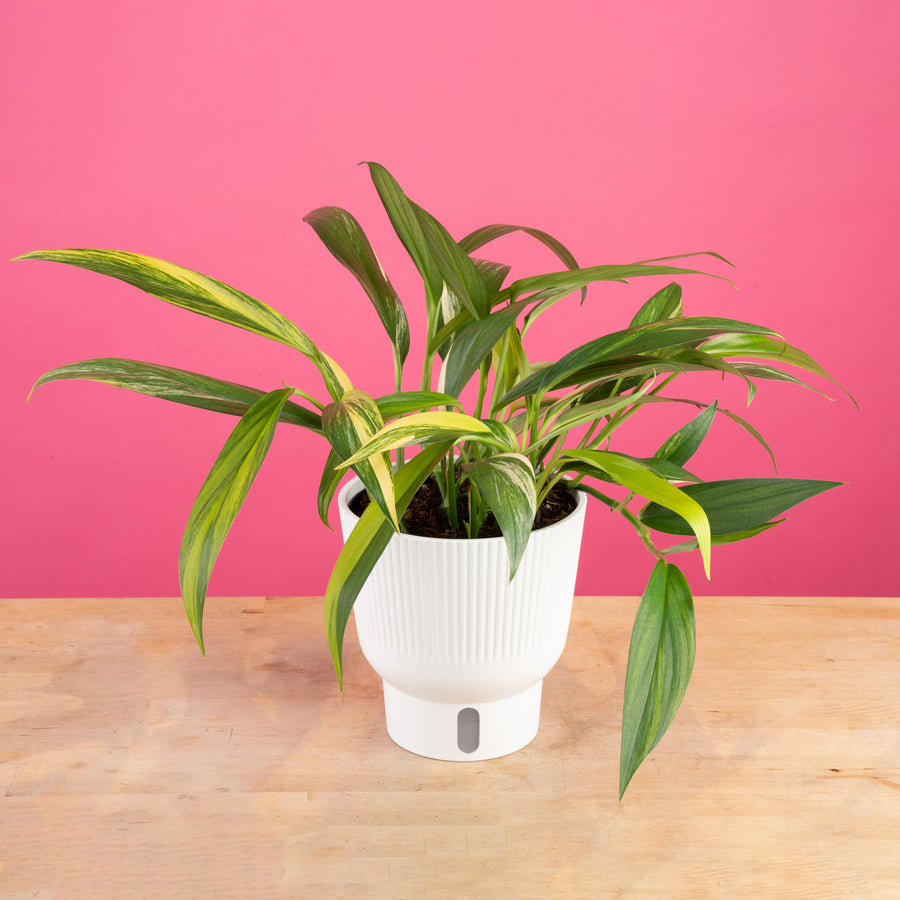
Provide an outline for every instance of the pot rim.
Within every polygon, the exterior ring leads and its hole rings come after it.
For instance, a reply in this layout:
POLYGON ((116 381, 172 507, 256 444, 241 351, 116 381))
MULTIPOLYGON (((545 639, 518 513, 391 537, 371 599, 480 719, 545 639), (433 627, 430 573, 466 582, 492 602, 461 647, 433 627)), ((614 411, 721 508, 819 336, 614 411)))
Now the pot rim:
MULTIPOLYGON (((396 533, 395 537, 411 541, 440 542, 455 545, 461 545, 477 542, 502 542, 506 540, 503 536, 471 538, 446 538, 400 533, 396 533)), ((569 491, 575 495, 576 501, 576 508, 564 518, 550 525, 532 531, 531 536, 550 532, 570 524, 573 520, 583 516, 586 508, 587 496, 584 491, 569 491)), ((356 521, 360 518, 349 509, 349 500, 365 488, 358 476, 355 476, 341 487, 338 496, 338 503, 341 514, 345 513, 356 521)))

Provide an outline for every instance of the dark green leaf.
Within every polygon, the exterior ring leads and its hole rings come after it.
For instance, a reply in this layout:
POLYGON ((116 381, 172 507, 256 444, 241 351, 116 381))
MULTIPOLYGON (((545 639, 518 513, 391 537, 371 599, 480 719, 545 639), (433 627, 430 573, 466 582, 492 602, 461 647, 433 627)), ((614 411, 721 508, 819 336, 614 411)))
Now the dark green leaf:
POLYGON ((654 454, 656 458, 668 460, 681 466, 685 464, 694 454, 706 436, 716 413, 717 403, 713 402, 696 417, 669 437, 654 454))
POLYGON ((510 582, 514 577, 523 556, 532 530, 537 504, 534 470, 529 460, 520 453, 492 455, 482 460, 467 464, 464 468, 493 513, 505 540, 510 560, 510 582))
POLYGON ((364 232, 355 218, 348 212, 338 207, 330 206, 314 210, 304 217, 304 221, 311 225, 332 255, 352 273, 369 297, 402 363, 408 354, 410 343, 408 321, 398 295, 385 274, 364 232))
POLYGON ((674 719, 688 687, 694 663, 696 642, 693 602, 689 586, 683 574, 676 566, 660 560, 654 567, 636 615, 632 633, 627 666, 624 700, 620 758, 619 796, 620 800, 633 776, 645 758, 659 742, 674 719))
MULTIPOLYGON (((715 535, 727 535, 759 526, 809 498, 840 485, 840 482, 790 478, 741 478, 685 485, 680 490, 701 505, 709 519, 711 532, 715 535)), ((691 534, 691 529, 681 516, 652 502, 640 513, 640 520, 647 526, 659 532, 680 535, 691 534)))

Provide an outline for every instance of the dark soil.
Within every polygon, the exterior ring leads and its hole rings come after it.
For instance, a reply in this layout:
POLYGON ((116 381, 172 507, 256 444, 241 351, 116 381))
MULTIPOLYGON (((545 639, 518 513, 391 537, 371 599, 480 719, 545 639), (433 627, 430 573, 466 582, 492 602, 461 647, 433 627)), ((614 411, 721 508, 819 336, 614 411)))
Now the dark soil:
MULTIPOLYGON (((403 526, 409 534, 428 537, 466 539, 468 536, 463 526, 454 530, 451 526, 446 511, 442 505, 442 498, 439 487, 433 478, 429 478, 417 492, 402 518, 403 526)), ((577 502, 573 493, 558 483, 551 490, 538 511, 532 530, 537 530, 562 520, 574 510, 577 502)), ((349 507, 359 517, 371 501, 366 492, 362 491, 350 500, 349 507)), ((491 513, 487 518, 478 536, 482 538, 502 536, 499 527, 491 513)), ((460 490, 457 506, 460 524, 467 518, 467 501, 468 483, 464 483, 460 490)))

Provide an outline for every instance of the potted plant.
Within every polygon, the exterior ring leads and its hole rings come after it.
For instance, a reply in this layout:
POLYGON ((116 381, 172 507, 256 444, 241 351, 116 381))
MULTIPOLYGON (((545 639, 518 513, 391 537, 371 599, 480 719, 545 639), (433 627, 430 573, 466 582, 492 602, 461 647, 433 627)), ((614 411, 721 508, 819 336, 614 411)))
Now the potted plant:
MULTIPOLYGON (((88 378, 176 402, 240 417, 199 492, 185 528, 178 567, 187 618, 203 651, 202 619, 208 581, 221 546, 281 422, 321 433, 330 446, 318 492, 318 514, 327 525, 328 508, 345 474, 352 469, 369 505, 353 514, 349 487, 342 492, 341 511, 346 539, 325 592, 326 631, 339 680, 345 623, 362 591, 368 630, 379 603, 407 604, 395 616, 401 627, 421 628, 418 607, 429 605, 416 588, 401 602, 396 574, 390 574, 381 600, 369 597, 396 547, 422 542, 420 517, 408 509, 414 500, 452 536, 434 543, 468 548, 476 553, 462 576, 448 574, 445 561, 416 564, 444 585, 461 578, 467 612, 455 638, 448 619, 436 627, 446 644, 487 643, 521 618, 534 633, 551 635, 538 664, 510 681, 506 697, 493 694, 491 684, 505 679, 489 660, 472 676, 487 677, 488 685, 473 704, 430 683, 431 700, 416 697, 416 681, 427 682, 440 662, 426 656, 424 672, 391 676, 404 683, 394 713, 411 700, 428 733, 428 703, 450 704, 458 717, 459 750, 465 755, 481 745, 478 703, 501 703, 501 732, 514 731, 512 706, 525 704, 531 722, 513 742, 526 743, 536 720, 540 680, 562 650, 574 585, 573 563, 556 588, 536 587, 531 594, 552 594, 556 620, 528 603, 529 583, 570 553, 553 543, 566 528, 574 533, 575 559, 587 495, 624 517, 651 554, 653 566, 635 618, 627 666, 620 765, 620 798, 633 774, 672 722, 691 676, 695 647, 692 592, 673 558, 677 553, 698 550, 708 577, 712 545, 747 539, 779 523, 784 511, 838 483, 782 477, 704 481, 686 467, 718 414, 728 416, 771 453, 760 433, 735 412, 666 392, 671 384, 694 372, 713 372, 743 380, 752 398, 758 381, 779 380, 810 387, 784 365, 830 378, 814 360, 767 327, 720 317, 683 315, 681 286, 671 282, 640 305, 624 328, 581 343, 551 362, 534 362, 526 354, 527 335, 558 300, 595 282, 711 274, 679 264, 693 253, 618 265, 579 266, 568 248, 543 230, 505 225, 484 226, 457 241, 431 214, 409 199, 385 167, 369 162, 369 172, 393 228, 423 279, 426 328, 423 365, 413 388, 404 377, 410 342, 406 312, 358 222, 341 207, 320 207, 304 217, 331 253, 351 272, 372 302, 391 342, 395 391, 376 398, 353 384, 341 366, 289 319, 247 294, 186 268, 132 253, 95 249, 39 251, 18 258, 63 262, 119 279, 170 303, 288 345, 313 361, 324 381, 325 396, 286 386, 268 392, 179 369, 126 359, 95 359, 53 369, 36 382, 88 378), (487 244, 518 230, 552 250, 560 264, 550 272, 509 280, 510 267, 475 255, 487 244), (660 447, 622 450, 620 430, 637 414, 674 402, 694 412, 660 447), (500 560, 501 575, 484 576, 489 599, 471 598, 479 553, 500 560), (563 504, 562 522, 545 526, 555 504, 563 504), (673 546, 659 545, 670 534, 682 538, 673 546), (491 595, 506 597, 485 613, 491 595)), ((385 641, 360 635, 364 650, 378 657, 385 641)), ((391 726, 391 697, 398 686, 386 681, 386 708, 391 726)), ((437 614, 447 617, 464 615, 449 611, 444 597, 437 614)))

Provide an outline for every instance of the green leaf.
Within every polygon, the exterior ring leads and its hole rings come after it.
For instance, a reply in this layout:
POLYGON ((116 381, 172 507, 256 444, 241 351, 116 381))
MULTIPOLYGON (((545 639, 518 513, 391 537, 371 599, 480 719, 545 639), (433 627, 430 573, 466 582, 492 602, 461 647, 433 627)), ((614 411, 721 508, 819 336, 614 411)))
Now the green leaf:
POLYGON ((355 467, 359 461, 375 454, 412 445, 422 445, 439 441, 474 440, 507 450, 515 449, 517 439, 510 429, 501 422, 477 419, 464 413, 449 411, 432 411, 407 416, 387 424, 376 433, 353 454, 345 459, 343 465, 355 467))
MULTIPOLYGON (((712 536, 712 544, 715 546, 731 544, 752 538, 786 521, 786 519, 777 519, 773 521, 764 523, 753 528, 731 534, 712 536)), ((691 552, 697 549, 698 545, 695 537, 681 543, 666 548, 661 552, 666 555, 682 552, 691 552)))
MULTIPOLYGON (((339 684, 342 688, 342 648, 346 624, 356 598, 393 535, 395 530, 376 504, 372 503, 368 506, 345 543, 332 570, 324 598, 324 609, 326 633, 339 684)), ((402 515, 416 492, 451 446, 451 441, 426 447, 396 473, 394 481, 398 513, 402 515)))
POLYGON ((322 421, 325 434, 337 453, 344 461, 342 468, 352 465, 372 498, 399 531, 399 521, 395 506, 391 461, 387 453, 374 451, 364 454, 357 453, 361 447, 367 446, 373 436, 380 432, 384 424, 379 409, 373 398, 359 390, 346 391, 340 399, 328 405, 323 412, 322 421))
POLYGON ((694 454, 706 436, 714 418, 717 408, 717 402, 714 402, 692 420, 669 437, 653 455, 658 459, 668 460, 682 467, 694 454))
MULTIPOLYGON (((827 490, 840 486, 840 482, 790 478, 740 478, 685 485, 680 490, 705 509, 712 535, 727 535, 757 527, 804 501, 827 490)), ((681 515, 652 501, 641 513, 639 518, 646 526, 660 532, 677 535, 690 534, 691 529, 681 515)))
POLYGON ((292 389, 284 388, 265 395, 255 403, 239 421, 216 460, 192 507, 182 540, 179 561, 179 574, 184 608, 201 650, 205 653, 202 629, 203 611, 208 584, 216 559, 229 530, 269 449, 283 407, 292 393, 292 389))
POLYGON ((510 560, 510 582, 515 575, 525 551, 531 533, 537 506, 535 474, 530 462, 523 454, 511 453, 492 456, 463 466, 495 517, 505 540, 510 560))
POLYGON ((513 326, 517 317, 528 304, 524 302, 507 306, 483 318, 471 321, 454 335, 442 367, 439 384, 445 392, 453 396, 459 396, 469 380, 479 368, 484 360, 490 355, 494 346, 507 330, 513 326))
POLYGON ((391 174, 380 164, 368 162, 370 175, 394 230, 424 280, 429 307, 438 302, 442 292, 444 280, 432 255, 416 210, 415 204, 411 202, 391 174))
POLYGON ((663 736, 675 717, 688 687, 695 658, 696 640, 693 602, 689 586, 683 574, 676 566, 660 560, 654 567, 637 612, 632 633, 627 666, 624 697, 620 760, 619 795, 620 800, 637 769, 663 736))
POLYGON ((375 401, 385 422, 408 413, 424 411, 436 407, 461 406, 460 401, 456 398, 444 393, 429 391, 406 391, 376 398, 375 401))
POLYGON ((676 487, 650 470, 645 463, 623 454, 596 450, 566 450, 566 457, 590 464, 609 474, 618 482, 629 490, 670 510, 677 511, 678 517, 690 524, 690 531, 697 537, 707 579, 710 575, 711 530, 705 510, 689 493, 691 489, 701 485, 688 485, 682 488, 676 487))
POLYGON ((490 306, 485 279, 469 256, 463 251, 444 227, 437 219, 417 204, 413 204, 427 247, 444 282, 461 303, 477 318, 485 317, 490 311, 490 306))
POLYGON ((125 282, 161 300, 203 316, 235 326, 294 348, 312 360, 319 369, 333 397, 350 387, 350 381, 334 360, 322 353, 300 329, 284 316, 254 298, 223 283, 183 267, 143 255, 103 249, 61 249, 29 253, 17 259, 37 259, 57 262, 93 271, 125 282))
MULTIPOLYGON (((477 229, 462 239, 459 243, 461 247, 465 252, 470 254, 486 244, 499 238, 514 232, 522 232, 542 243, 552 251, 568 269, 578 269, 578 264, 574 256, 568 248, 557 239, 548 233, 538 229, 527 227, 502 224, 494 224, 477 229)), ((582 303, 586 296, 586 288, 582 288, 582 303)))
POLYGON ((720 276, 698 270, 671 266, 638 263, 622 265, 603 265, 526 277, 515 281, 510 287, 510 298, 514 300, 524 295, 534 292, 567 290, 572 292, 592 283, 603 281, 614 281, 623 282, 630 278, 644 276, 700 274, 728 281, 720 276))
POLYGON ((393 345, 401 363, 407 358, 410 344, 409 328, 407 318, 399 297, 386 275, 359 223, 350 213, 337 206, 317 208, 305 216, 304 221, 311 225, 333 256, 353 274, 370 299, 393 345))
POLYGON ((320 519, 326 527, 331 528, 328 518, 328 513, 331 501, 341 481, 347 471, 341 467, 341 456, 331 447, 321 474, 317 494, 317 509, 320 519))
MULTIPOLYGON (((261 390, 179 369, 140 361, 115 358, 103 358, 83 361, 54 369, 41 376, 31 391, 48 382, 72 379, 95 381, 177 403, 220 413, 241 416, 266 393, 261 390)), ((322 433, 321 416, 289 400, 285 402, 280 415, 281 421, 322 433)))
POLYGON ((633 318, 630 324, 632 328, 662 320, 682 317, 682 290, 679 284, 673 282, 656 293, 644 303, 633 318))
POLYGON ((635 355, 694 344, 723 332, 773 333, 762 326, 714 317, 684 317, 652 323, 608 334, 575 348, 555 363, 521 383, 502 398, 501 403, 506 404, 519 397, 552 389, 570 378, 574 374, 614 360, 619 357, 631 358, 635 355))
POLYGON ((702 345, 703 351, 714 356, 770 359, 812 372, 830 381, 842 390, 858 406, 852 395, 809 355, 798 348, 763 334, 729 334, 725 333, 712 338, 702 345))

